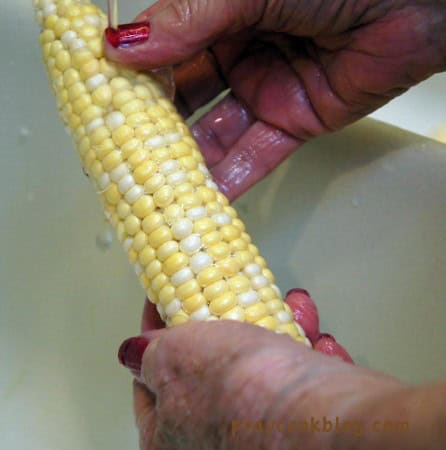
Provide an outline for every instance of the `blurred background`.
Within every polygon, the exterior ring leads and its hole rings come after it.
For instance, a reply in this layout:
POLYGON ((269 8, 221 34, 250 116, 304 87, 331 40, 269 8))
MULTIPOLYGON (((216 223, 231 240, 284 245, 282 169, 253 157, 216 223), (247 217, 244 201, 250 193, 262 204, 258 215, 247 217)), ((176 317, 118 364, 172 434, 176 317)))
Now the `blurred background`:
MULTIPOLYGON (((99 201, 89 181, 83 175, 73 147, 60 123, 41 60, 30 0, 0 1, 1 82, 0 131, 2 137, 0 174, 0 445, 1 449, 48 450, 75 448, 86 450, 137 449, 137 437, 133 425, 130 375, 117 363, 116 350, 124 338, 137 334, 144 295, 131 268, 103 218, 99 201)), ((440 142, 440 128, 446 124, 446 74, 428 80, 371 116, 388 124, 365 120, 336 135, 319 139, 305 146, 268 178, 235 204, 248 228, 273 270, 283 291, 296 286, 308 289, 319 304, 323 332, 331 332, 348 348, 357 362, 392 374, 412 383, 426 382, 446 376, 445 350, 446 284, 446 146, 440 142)), ((147 5, 147 1, 120 2, 121 21, 129 21, 147 5)))

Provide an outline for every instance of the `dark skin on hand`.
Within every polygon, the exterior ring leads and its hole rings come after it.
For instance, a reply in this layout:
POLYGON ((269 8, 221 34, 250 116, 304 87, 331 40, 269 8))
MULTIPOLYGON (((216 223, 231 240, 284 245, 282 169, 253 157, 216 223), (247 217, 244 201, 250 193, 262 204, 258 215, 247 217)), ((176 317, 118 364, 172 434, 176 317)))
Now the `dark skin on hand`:
MULTIPOLYGON (((150 21, 151 33, 148 40, 125 48, 105 47, 109 58, 132 67, 147 69, 174 66, 177 89, 176 104, 186 117, 229 87, 232 92, 193 126, 193 132, 221 189, 233 200, 266 175, 309 139, 341 128, 356 121, 435 73, 446 70, 446 1, 398 1, 358 0, 354 1, 256 0, 161 0, 137 16, 136 21, 150 21)), ((142 335, 146 343, 137 364, 134 402, 142 450, 256 449, 355 450, 417 449, 444 450, 446 446, 446 384, 409 386, 389 376, 331 358, 259 327, 227 321, 187 324, 169 330, 161 329, 154 308, 145 307, 142 335), (299 422, 325 417, 363 423, 365 433, 257 433, 249 429, 234 431, 233 421, 299 422), (408 422, 406 432, 374 433, 369 430, 376 419, 408 422)))

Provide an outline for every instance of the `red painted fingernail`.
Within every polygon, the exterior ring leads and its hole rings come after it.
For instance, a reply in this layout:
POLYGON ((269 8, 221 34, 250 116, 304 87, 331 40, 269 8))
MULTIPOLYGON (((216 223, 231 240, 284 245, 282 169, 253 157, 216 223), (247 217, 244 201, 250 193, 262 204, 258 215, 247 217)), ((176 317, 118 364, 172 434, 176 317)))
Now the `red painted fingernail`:
POLYGON ((321 334, 314 347, 315 350, 330 356, 335 356, 340 358, 348 363, 354 364, 353 360, 347 351, 338 343, 336 341, 332 335, 324 333, 325 334, 321 334))
POLYGON ((287 296, 294 293, 299 293, 307 295, 309 298, 310 296, 310 295, 308 291, 304 289, 298 288, 294 288, 290 290, 289 290, 286 295, 287 296))
POLYGON ((315 304, 306 290, 297 288, 291 290, 288 292, 285 300, 291 309, 293 314, 294 319, 304 330, 306 335, 313 345, 316 342, 319 336, 319 318, 317 308, 315 304))
POLYGON ((144 352, 148 345, 149 341, 146 337, 142 336, 133 337, 126 340, 122 343, 119 349, 118 356, 119 362, 134 373, 139 373, 141 369, 142 359, 144 352))
POLYGON ((108 27, 105 31, 105 35, 108 42, 115 48, 120 47, 126 47, 136 43, 141 43, 148 40, 151 31, 150 24, 146 22, 141 22, 137 23, 133 23, 120 25, 116 28, 112 28, 108 27))

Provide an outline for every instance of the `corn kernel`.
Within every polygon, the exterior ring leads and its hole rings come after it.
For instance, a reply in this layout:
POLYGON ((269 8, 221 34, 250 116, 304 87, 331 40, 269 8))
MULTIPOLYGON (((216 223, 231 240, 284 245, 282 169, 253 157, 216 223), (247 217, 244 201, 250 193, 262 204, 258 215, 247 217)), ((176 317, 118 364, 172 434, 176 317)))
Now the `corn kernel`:
POLYGON ((105 140, 110 137, 110 132, 107 127, 103 126, 101 126, 93 131, 90 135, 90 138, 92 145, 98 145, 105 140))
POLYGON ((245 317, 248 322, 253 323, 254 323, 262 319, 266 316, 268 315, 268 310, 265 304, 260 302, 246 308, 245 311, 245 317))
POLYGON ((164 175, 157 173, 156 173, 147 180, 144 185, 145 190, 150 194, 152 194, 159 190, 162 186, 164 186, 166 180, 165 179, 164 175))
POLYGON ((202 293, 197 293, 183 301, 182 307, 187 313, 191 314, 207 304, 206 299, 202 293))
POLYGON ((100 69, 100 65, 96 58, 92 58, 84 62, 81 66, 79 70, 80 75, 83 80, 87 80, 93 76, 98 74, 100 69))
POLYGON ((98 37, 91 39, 87 42, 88 49, 91 51, 95 58, 99 58, 102 56, 103 48, 102 39, 98 37))
MULTIPOLYGON (((171 276, 188 265, 189 261, 188 256, 183 253, 178 252, 168 258, 163 264, 163 268, 165 272, 168 276, 171 276)), ((170 228, 169 231, 170 233, 170 228)))
POLYGON ((236 239, 240 236, 240 231, 236 226, 232 225, 226 225, 222 227, 221 227, 220 231, 222 235, 224 240, 229 243, 236 239))
POLYGON ((122 163, 122 158, 120 152, 116 150, 115 150, 111 152, 103 159, 103 161, 102 162, 105 170, 107 171, 105 172, 110 172, 120 164, 122 163))
POLYGON ((185 156, 178 159, 178 160, 182 167, 188 171, 192 171, 193 170, 197 167, 197 163, 195 159, 191 156, 185 156))
POLYGON ((130 263, 135 264, 137 261, 138 257, 138 253, 132 248, 128 250, 128 258, 130 263))
POLYGON ((220 243, 222 239, 222 234, 218 231, 213 231, 211 232, 206 234, 201 238, 202 240, 203 245, 208 248, 216 244, 220 243))
POLYGON ((228 244, 224 242, 220 242, 208 248, 208 253, 216 260, 224 259, 230 255, 230 248, 228 244))
POLYGON ((237 305, 237 297, 233 292, 229 291, 211 301, 209 308, 210 312, 215 315, 220 316, 233 308, 237 305))
POLYGON ((265 304, 268 310, 269 314, 274 314, 282 310, 283 310, 283 301, 280 300, 276 298, 266 302, 265 304))
POLYGON ((157 212, 154 212, 145 218, 142 223, 143 230, 148 234, 149 234, 161 227, 161 226, 165 224, 164 218, 163 215, 157 212))
POLYGON ((133 138, 134 133, 132 128, 127 125, 121 125, 121 126, 114 130, 113 129, 112 137, 113 141, 119 146, 123 145, 124 143, 133 138))
POLYGON ((268 316, 265 317, 255 322, 255 324, 269 330, 274 331, 278 328, 279 324, 277 320, 274 317, 268 316))
POLYGON ((284 334, 288 334, 292 337, 296 339, 300 338, 297 327, 295 323, 288 323, 286 324, 282 324, 277 327, 277 332, 284 334))
POLYGON ((216 223, 212 220, 209 218, 205 217, 200 219, 199 219, 194 222, 194 232, 199 234, 202 235, 215 231, 216 227, 216 223))
POLYGON ((214 267, 212 266, 201 271, 198 275, 197 280, 200 285, 204 287, 208 286, 217 281, 221 280, 223 277, 223 275, 221 271, 218 267, 214 267))
POLYGON ((142 231, 138 231, 134 236, 133 245, 132 245, 134 250, 138 252, 139 252, 145 248, 147 247, 148 241, 147 235, 142 231))
POLYGON ((148 116, 145 112, 136 112, 138 113, 129 114, 126 119, 126 122, 130 127, 135 128, 147 123, 150 120, 148 116))
POLYGON ((154 124, 150 123, 146 123, 144 124, 139 126, 135 131, 135 135, 138 139, 145 140, 149 137, 155 135, 156 132, 156 128, 154 124))
POLYGON ((162 266, 161 262, 155 259, 146 266, 145 272, 148 278, 151 280, 161 273, 162 267, 162 266))
POLYGON ((254 259, 255 263, 257 264, 264 269, 267 267, 266 260, 262 257, 260 256, 256 256, 254 259))
POLYGON ((139 256, 139 261, 141 265, 146 266, 152 262, 155 258, 156 257, 156 253, 154 249, 150 246, 146 246, 143 250, 140 251, 139 256))
POLYGON ((145 195, 144 195, 138 199, 132 206, 133 213, 138 217, 138 218, 143 219, 153 212, 155 209, 155 205, 153 200, 151 196, 145 195))
POLYGON ((239 272, 241 267, 238 261, 235 257, 228 257, 217 261, 217 267, 219 267, 225 277, 233 276, 239 272))
POLYGON ((201 200, 203 204, 206 204, 215 200, 216 196, 214 191, 213 190, 209 188, 204 186, 200 186, 197 190, 197 193, 201 200))
POLYGON ((174 327, 185 323, 189 321, 189 316, 183 311, 181 310, 175 314, 170 320, 170 326, 174 327))
POLYGON ((167 223, 171 224, 176 221, 183 218, 184 216, 184 211, 182 207, 173 203, 166 208, 164 212, 164 216, 167 222, 167 223))
POLYGON ((121 112, 126 116, 128 116, 133 115, 137 113, 141 113, 145 111, 145 105, 143 101, 139 99, 135 98, 133 100, 129 101, 120 107, 121 112))
POLYGON ((204 184, 206 179, 204 175, 201 171, 197 170, 193 170, 188 173, 187 177, 189 182, 195 186, 199 186, 204 184))
POLYGON ((132 100, 135 99, 135 94, 130 90, 126 89, 122 89, 117 92, 113 95, 113 102, 112 100, 113 106, 117 109, 119 109, 127 103, 132 100))
POLYGON ((188 145, 183 141, 169 145, 172 152, 173 157, 178 159, 182 157, 190 154, 191 149, 189 145, 188 145))
POLYGON ((109 85, 105 84, 100 86, 94 90, 91 96, 93 102, 97 105, 101 107, 107 107, 111 103, 112 97, 112 91, 109 85))
POLYGON ((157 249, 156 254, 158 259, 162 262, 166 261, 169 257, 179 252, 179 247, 178 242, 171 240, 173 241, 168 241, 163 244, 157 249))
POLYGON ((184 300, 189 298, 198 293, 201 291, 200 287, 198 283, 195 279, 192 279, 183 284, 176 288, 176 295, 179 299, 184 301, 184 300))
POLYGON ((71 63, 71 57, 68 51, 62 50, 56 55, 55 60, 56 67, 62 72, 63 72, 69 68, 71 63))
POLYGON ((238 260, 241 267, 244 267, 250 263, 254 261, 254 257, 251 252, 250 252, 246 250, 241 250, 243 251, 236 251, 234 255, 238 260))
POLYGON ((117 185, 113 183, 110 186, 105 193, 105 197, 108 202, 113 205, 117 204, 121 198, 117 185))
POLYGON ((171 186, 165 185, 154 193, 153 198, 154 202, 158 207, 163 208, 167 207, 174 199, 174 192, 171 186))
POLYGON ((160 304, 164 307, 166 307, 169 303, 175 299, 175 294, 176 290, 170 283, 166 283, 161 289, 159 293, 159 298, 160 304))
POLYGON ((73 111, 78 115, 82 113, 86 108, 92 104, 92 100, 90 95, 86 93, 84 93, 80 95, 72 102, 73 111))
POLYGON ((132 170, 138 166, 146 160, 148 155, 146 151, 141 148, 132 153, 128 158, 128 163, 132 166, 132 170))
POLYGON ((127 234, 131 236, 135 235, 136 233, 140 231, 141 227, 141 221, 136 216, 132 215, 131 215, 126 218, 124 223, 127 234))
POLYGON ((221 319, 230 320, 243 321, 245 320, 245 316, 243 308, 237 306, 224 313, 221 317, 221 319))
POLYGON ((172 240, 172 233, 169 227, 168 227, 164 225, 160 227, 151 232, 148 237, 149 239, 149 243, 152 247, 157 248, 159 247, 166 242, 170 240, 172 240))
POLYGON ((237 239, 235 239, 229 243, 231 250, 235 252, 236 251, 238 251, 247 250, 248 246, 248 244, 243 239, 239 238, 237 239))
POLYGON ((231 290, 236 293, 241 293, 247 291, 251 288, 251 284, 250 280, 246 277, 241 275, 236 275, 228 280, 228 284, 231 290))
POLYGON ((274 290, 270 287, 266 286, 268 287, 264 287, 257 290, 258 294, 263 302, 267 302, 271 300, 274 300, 277 296, 277 295, 274 290))
MULTIPOLYGON (((158 293, 162 288, 168 284, 169 280, 169 279, 164 273, 160 273, 152 280, 151 285, 153 290, 158 293)), ((159 294, 158 297, 159 299, 159 294)))
POLYGON ((204 294, 208 301, 210 301, 224 294, 228 289, 229 288, 227 282, 224 280, 220 280, 208 286, 204 289, 204 294))

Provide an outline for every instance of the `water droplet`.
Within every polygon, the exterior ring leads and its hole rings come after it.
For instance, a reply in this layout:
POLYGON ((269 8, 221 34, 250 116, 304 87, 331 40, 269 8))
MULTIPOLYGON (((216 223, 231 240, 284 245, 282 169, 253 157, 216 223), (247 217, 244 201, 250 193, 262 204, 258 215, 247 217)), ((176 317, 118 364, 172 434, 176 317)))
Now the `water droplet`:
POLYGON ((98 233, 96 237, 96 245, 99 249, 104 250, 108 249, 112 246, 113 240, 113 233, 111 229, 110 228, 106 228, 98 233))

